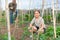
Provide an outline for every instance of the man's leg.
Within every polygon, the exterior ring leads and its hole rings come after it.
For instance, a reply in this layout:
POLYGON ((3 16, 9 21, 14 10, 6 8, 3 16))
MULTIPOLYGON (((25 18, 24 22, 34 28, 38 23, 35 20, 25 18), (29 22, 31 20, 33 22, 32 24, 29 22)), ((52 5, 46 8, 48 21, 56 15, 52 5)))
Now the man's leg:
POLYGON ((10 23, 11 33, 13 33, 14 28, 14 24, 13 20, 14 22, 13 17, 13 11, 10 10, 9 12, 10 14, 10 23))

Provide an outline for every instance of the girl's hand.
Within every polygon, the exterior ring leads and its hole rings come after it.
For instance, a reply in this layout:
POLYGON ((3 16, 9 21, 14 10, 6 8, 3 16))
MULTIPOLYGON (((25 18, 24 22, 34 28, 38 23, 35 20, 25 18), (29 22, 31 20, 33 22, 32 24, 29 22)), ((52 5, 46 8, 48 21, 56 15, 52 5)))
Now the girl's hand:
POLYGON ((32 27, 28 27, 29 31, 31 28, 32 27))

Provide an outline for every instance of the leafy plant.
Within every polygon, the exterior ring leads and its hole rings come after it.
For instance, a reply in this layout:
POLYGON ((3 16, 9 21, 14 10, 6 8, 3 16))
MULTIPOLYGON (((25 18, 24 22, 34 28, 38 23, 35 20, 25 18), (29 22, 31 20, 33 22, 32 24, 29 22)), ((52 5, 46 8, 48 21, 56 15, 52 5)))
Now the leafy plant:
MULTIPOLYGON (((0 34, 0 40, 8 40, 8 34, 7 33, 5 34, 1 35, 3 34, 0 34)), ((11 35, 11 40, 15 40, 16 39, 12 36, 11 35)))
MULTIPOLYGON (((60 26, 58 26, 56 27, 57 37, 58 38, 54 39, 54 30, 53 26, 50 25, 46 30, 46 32, 42 34, 39 35, 39 40, 60 40, 60 26)), ((25 26, 24 31, 22 38, 24 40, 23 38, 27 36, 27 38, 30 34, 30 32, 28 32, 27 26, 26 28, 25 26)), ((37 34, 34 34, 34 40, 38 39, 37 38, 37 35, 36 37, 37 34)))
POLYGON ((21 38, 21 40, 24 40, 26 38, 24 37, 28 37, 30 34, 29 30, 28 32, 28 27, 24 27, 23 30, 24 30, 23 34, 21 38))
POLYGON ((51 23, 52 17, 51 15, 44 15, 43 18, 46 24, 47 24, 51 23))
POLYGON ((56 14, 59 15, 57 17, 57 21, 60 22, 60 13, 56 14))

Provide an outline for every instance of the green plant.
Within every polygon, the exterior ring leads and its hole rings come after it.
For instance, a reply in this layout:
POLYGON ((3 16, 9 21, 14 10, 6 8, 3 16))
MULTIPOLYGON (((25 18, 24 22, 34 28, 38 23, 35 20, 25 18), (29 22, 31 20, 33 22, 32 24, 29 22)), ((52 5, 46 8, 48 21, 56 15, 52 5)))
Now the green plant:
POLYGON ((25 14, 25 21, 29 21, 29 14, 25 14))
MULTIPOLYGON (((5 34, 0 34, 0 40, 8 40, 8 34, 7 33, 5 34)), ((12 36, 11 35, 11 40, 15 40, 16 39, 12 36)))
POLYGON ((52 17, 51 15, 44 15, 43 18, 46 24, 47 24, 51 23, 52 17))
POLYGON ((59 23, 60 21, 60 13, 56 14, 58 15, 56 18, 59 23))
POLYGON ((54 29, 51 25, 48 29, 47 27, 46 33, 42 34, 41 33, 39 37, 40 39, 40 40, 60 40, 60 26, 58 26, 56 27, 57 37, 58 38, 54 39, 54 35, 53 37, 54 33, 54 29))
MULTIPOLYGON (((46 32, 44 33, 39 35, 39 40, 60 40, 60 26, 58 26, 56 27, 57 37, 58 38, 54 39, 54 30, 53 26, 50 25, 46 30, 46 32)), ((27 38, 30 34, 30 31, 29 33, 27 27, 24 27, 26 28, 22 28, 24 29, 24 34, 23 32, 22 39, 24 40, 23 37, 24 39, 27 35, 27 38)), ((35 33, 34 35, 34 40, 36 40, 37 39, 37 35, 35 33)))
POLYGON ((31 21, 33 18, 33 14, 32 12, 29 16, 28 12, 26 15, 25 13, 25 21, 31 21))
POLYGON ((23 30, 24 30, 23 34, 21 38, 21 40, 24 40, 26 38, 24 37, 28 37, 30 34, 29 30, 28 32, 28 27, 24 27, 23 30))

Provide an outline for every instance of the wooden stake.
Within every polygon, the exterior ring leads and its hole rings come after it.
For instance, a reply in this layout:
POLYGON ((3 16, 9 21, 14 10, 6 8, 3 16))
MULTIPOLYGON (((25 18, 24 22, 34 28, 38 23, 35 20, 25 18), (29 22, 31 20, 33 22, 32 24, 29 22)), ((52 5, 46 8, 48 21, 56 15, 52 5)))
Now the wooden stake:
POLYGON ((7 22, 8 34, 8 40, 11 40, 10 28, 10 24, 9 13, 8 4, 8 0, 5 0, 6 5, 5 3, 6 10, 6 14, 7 22))
MULTIPOLYGON (((44 6, 45 0, 42 0, 42 16, 43 18, 44 10, 44 6)), ((39 31, 38 34, 37 40, 39 40, 39 31)))
POLYGON ((39 40, 39 31, 38 34, 37 40, 39 40))
POLYGON ((54 13, 54 0, 52 0, 52 10, 53 16, 53 20, 54 32, 54 38, 56 38, 56 19, 54 13))
POLYGON ((1 0, 0 1, 0 18, 2 17, 1 13, 2 15, 1 10, 1 0))
POLYGON ((33 40, 33 26, 32 28, 32 40, 33 40))
POLYGON ((31 17, 30 12, 31 0, 30 0, 29 5, 29 22, 30 20, 30 15, 31 17))
POLYGON ((42 0, 42 16, 43 18, 44 10, 44 1, 46 0, 42 0))
MULTIPOLYGON (((56 15, 57 15, 57 10, 58 10, 58 0, 56 0, 56 15)), ((56 16, 57 17, 57 16, 56 16)), ((58 19, 57 20, 58 20, 58 19)), ((58 21, 57 21, 58 22, 58 21)))
MULTIPOLYGON (((29 2, 29 22, 30 20, 30 15, 31 17, 30 12, 31 0, 29 2)), ((32 28, 32 40, 33 40, 33 26, 32 28)))

